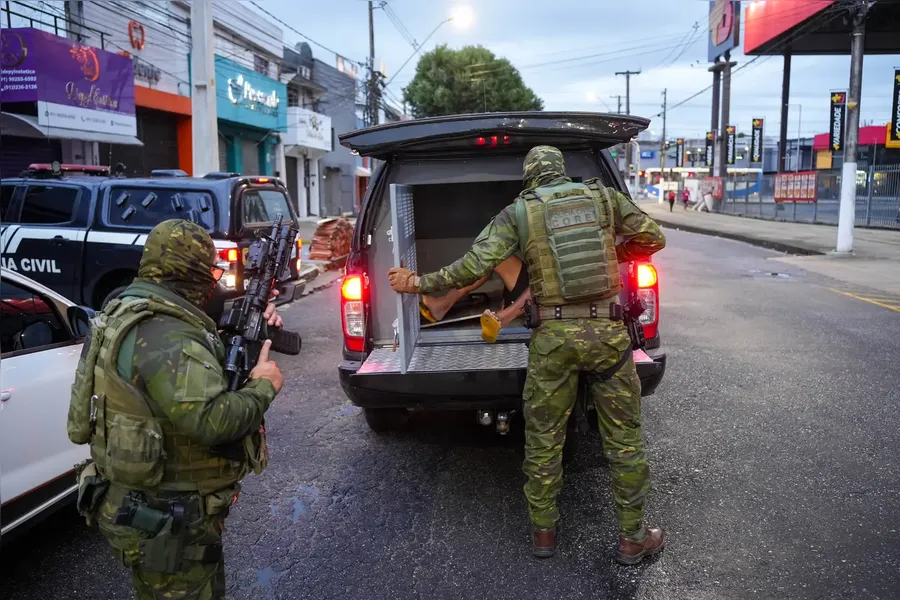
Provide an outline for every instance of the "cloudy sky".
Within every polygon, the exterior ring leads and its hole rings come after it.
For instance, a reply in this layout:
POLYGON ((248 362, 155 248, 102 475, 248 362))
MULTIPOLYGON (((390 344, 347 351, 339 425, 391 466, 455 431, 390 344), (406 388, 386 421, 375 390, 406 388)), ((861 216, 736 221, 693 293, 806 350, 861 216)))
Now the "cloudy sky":
MULTIPOLYGON (((652 118, 651 132, 661 129, 660 107, 662 89, 667 88, 670 107, 711 85, 712 75, 707 72, 708 3, 704 0, 552 0, 388 0, 391 11, 419 44, 461 4, 470 7, 475 18, 470 27, 462 30, 453 23, 443 23, 423 47, 424 52, 443 42, 454 48, 479 43, 517 66, 527 84, 544 100, 546 110, 577 110, 616 111, 616 95, 625 93, 625 77, 615 76, 615 71, 642 70, 640 75, 631 78, 631 113, 652 118)), ((364 61, 368 53, 368 13, 366 0, 328 0, 326 11, 319 0, 256 0, 262 6, 313 40, 354 60, 364 61)), ((848 88, 850 56, 830 57, 793 57, 789 136, 807 136, 828 131, 829 91, 848 88)), ((731 57, 739 64, 733 78, 731 120, 742 131, 749 131, 751 118, 766 117, 766 135, 777 135, 783 63, 781 57, 763 57, 740 69, 755 57, 746 57, 739 50, 731 57)), ((384 61, 388 78, 396 76, 388 90, 397 99, 415 72, 416 57, 399 73, 395 72, 414 51, 383 8, 375 11, 376 61, 384 61)), ((900 66, 900 56, 867 56, 864 66, 861 123, 884 124, 889 120, 892 68, 900 66)), ((700 137, 710 126, 711 91, 707 91, 669 112, 667 126, 669 136, 700 137)), ((333 60, 333 54, 313 44, 314 55, 325 61, 333 60)), ((294 43, 303 39, 285 26, 285 39, 294 43)))

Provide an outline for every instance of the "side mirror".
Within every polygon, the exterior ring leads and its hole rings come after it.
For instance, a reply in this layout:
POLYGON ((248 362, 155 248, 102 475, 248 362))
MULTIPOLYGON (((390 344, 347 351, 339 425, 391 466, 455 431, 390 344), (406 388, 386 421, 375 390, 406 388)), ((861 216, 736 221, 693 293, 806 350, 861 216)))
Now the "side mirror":
POLYGON ((53 342, 53 330, 47 322, 43 321, 35 321, 26 326, 22 331, 17 334, 14 346, 16 350, 26 350, 48 345, 53 342))
POLYGON ((77 305, 67 308, 67 318, 76 337, 87 337, 90 333, 90 319, 94 317, 95 311, 89 307, 77 305))

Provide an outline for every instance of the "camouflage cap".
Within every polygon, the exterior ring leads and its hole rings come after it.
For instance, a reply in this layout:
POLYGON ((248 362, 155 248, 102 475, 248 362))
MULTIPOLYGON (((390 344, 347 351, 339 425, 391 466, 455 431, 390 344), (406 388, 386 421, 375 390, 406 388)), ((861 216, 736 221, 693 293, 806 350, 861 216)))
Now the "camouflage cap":
POLYGON ((205 307, 214 288, 216 282, 210 271, 211 267, 215 266, 216 250, 212 239, 205 229, 193 222, 181 219, 170 219, 160 223, 151 230, 145 243, 138 273, 139 278, 162 284, 186 298, 190 302, 201 308, 205 307))
POLYGON ((563 156, 560 150, 555 147, 546 145, 532 147, 526 156, 523 166, 523 181, 527 190, 546 183, 555 178, 565 176, 565 165, 563 156))

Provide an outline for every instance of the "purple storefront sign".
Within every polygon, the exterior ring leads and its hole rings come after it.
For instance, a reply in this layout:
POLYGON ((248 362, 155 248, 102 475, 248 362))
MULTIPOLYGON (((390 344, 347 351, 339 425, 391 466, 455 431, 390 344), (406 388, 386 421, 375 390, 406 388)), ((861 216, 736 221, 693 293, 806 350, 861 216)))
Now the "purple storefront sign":
POLYGON ((0 31, 0 102, 38 102, 39 121, 44 125, 134 135, 135 97, 133 63, 129 58, 89 46, 33 28, 11 28, 0 31))

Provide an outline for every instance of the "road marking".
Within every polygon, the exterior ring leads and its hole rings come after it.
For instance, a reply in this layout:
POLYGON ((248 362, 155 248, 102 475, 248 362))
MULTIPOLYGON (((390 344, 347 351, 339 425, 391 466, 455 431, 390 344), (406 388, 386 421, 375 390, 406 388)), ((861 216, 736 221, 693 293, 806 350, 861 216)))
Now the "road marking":
POLYGON ((884 302, 868 297, 858 295, 848 292, 832 288, 827 288, 830 290, 837 293, 851 297, 855 299, 870 303, 887 309, 896 312, 900 312, 900 306, 893 306, 884 302))

